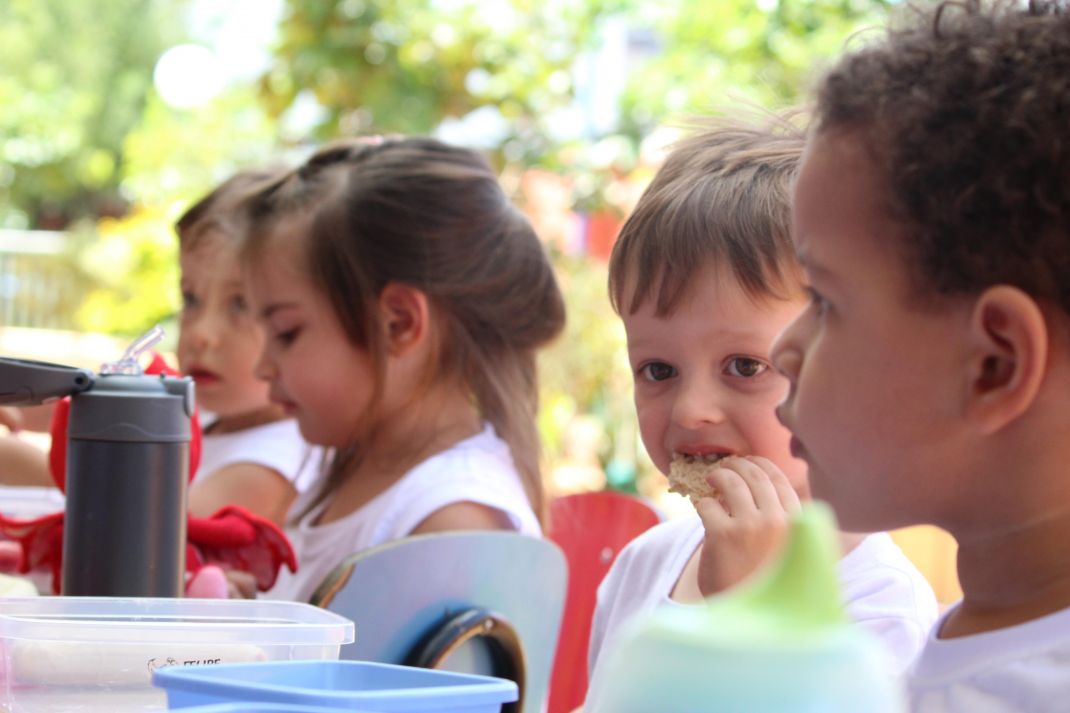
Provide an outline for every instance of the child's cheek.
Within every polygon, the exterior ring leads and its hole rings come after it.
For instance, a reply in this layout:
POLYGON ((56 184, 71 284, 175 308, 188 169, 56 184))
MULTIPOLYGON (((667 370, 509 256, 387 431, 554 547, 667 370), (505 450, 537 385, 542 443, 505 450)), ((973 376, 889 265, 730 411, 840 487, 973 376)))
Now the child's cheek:
POLYGON ((646 451, 656 467, 664 473, 667 473, 671 456, 666 450, 665 439, 667 428, 667 419, 655 408, 648 406, 642 406, 637 403, 637 413, 641 437, 646 451))

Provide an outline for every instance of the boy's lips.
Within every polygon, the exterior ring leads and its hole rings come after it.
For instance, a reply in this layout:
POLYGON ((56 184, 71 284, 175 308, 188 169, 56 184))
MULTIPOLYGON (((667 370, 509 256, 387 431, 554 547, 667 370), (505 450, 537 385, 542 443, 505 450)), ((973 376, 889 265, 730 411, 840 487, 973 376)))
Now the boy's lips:
POLYGON ((189 371, 188 375, 193 378, 194 382, 200 386, 208 385, 216 383, 220 381, 221 377, 214 372, 203 369, 196 368, 189 371))
POLYGON ((718 446, 706 445, 696 445, 687 444, 680 445, 672 449, 673 456, 680 456, 685 457, 690 456, 694 457, 719 456, 725 456, 732 455, 731 449, 718 446))
POLYGON ((270 402, 281 407, 286 415, 292 415, 296 412, 297 408, 295 403, 272 393, 269 397, 270 402))

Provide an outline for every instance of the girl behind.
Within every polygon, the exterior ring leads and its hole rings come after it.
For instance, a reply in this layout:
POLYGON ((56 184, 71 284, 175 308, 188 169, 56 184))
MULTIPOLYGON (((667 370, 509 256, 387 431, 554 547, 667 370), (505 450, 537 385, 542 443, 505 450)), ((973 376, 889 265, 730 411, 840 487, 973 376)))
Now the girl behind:
POLYGON ((201 463, 189 490, 189 509, 194 516, 207 517, 224 505, 237 504, 281 524, 298 493, 308 488, 315 479, 319 455, 303 441, 293 420, 286 418, 281 408, 269 401, 267 387, 255 377, 254 367, 265 336, 246 305, 238 253, 241 232, 240 198, 261 183, 281 173, 277 171, 249 170, 236 173, 190 207, 176 224, 181 272, 182 306, 177 353, 181 371, 196 380, 198 404, 210 413, 205 418, 201 463))
POLYGON ((295 416, 306 439, 333 449, 323 485, 297 506, 298 516, 289 533, 302 565, 297 576, 282 578, 269 596, 307 601, 322 579, 350 553, 416 533, 461 529, 511 529, 537 536, 543 503, 536 426, 536 352, 563 330, 564 303, 545 252, 526 219, 509 203, 489 165, 476 153, 419 137, 344 142, 326 147, 297 169, 252 195, 247 202, 251 223, 245 251, 254 306, 269 334, 257 369, 270 384, 271 399, 295 416))

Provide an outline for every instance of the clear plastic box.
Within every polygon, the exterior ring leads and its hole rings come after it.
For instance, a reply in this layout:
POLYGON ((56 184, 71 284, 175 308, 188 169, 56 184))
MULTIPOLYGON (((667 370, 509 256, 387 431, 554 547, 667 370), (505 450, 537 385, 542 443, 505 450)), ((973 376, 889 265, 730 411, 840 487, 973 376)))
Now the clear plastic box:
POLYGON ((337 659, 341 644, 353 642, 354 630, 352 621, 310 605, 281 601, 71 597, 8 599, 0 603, 0 710, 12 713, 47 713, 63 711, 148 711, 166 708, 165 693, 151 685, 152 672, 161 666, 191 666, 258 661, 337 659))
POLYGON ((336 710, 423 713, 499 713, 503 704, 518 700, 518 688, 514 682, 493 677, 370 662, 369 661, 334 661, 275 662, 228 665, 197 669, 163 668, 153 672, 153 682, 167 690, 167 700, 171 709, 185 709, 190 706, 231 703, 242 703, 252 707, 256 704, 268 703, 327 708, 336 710))

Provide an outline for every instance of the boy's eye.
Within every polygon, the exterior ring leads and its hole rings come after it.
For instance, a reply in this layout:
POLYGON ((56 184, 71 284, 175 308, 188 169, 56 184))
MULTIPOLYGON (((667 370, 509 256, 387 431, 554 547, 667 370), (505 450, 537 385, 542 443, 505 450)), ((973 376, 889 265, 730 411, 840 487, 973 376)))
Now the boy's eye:
POLYGON ((237 313, 245 313, 248 309, 247 303, 243 295, 235 295, 230 298, 229 304, 232 310, 237 313))
POLYGON ((197 300, 194 294, 189 291, 183 290, 181 294, 182 302, 183 309, 188 309, 194 306, 197 300))
POLYGON ((639 368, 638 372, 645 380, 656 382, 662 381, 671 378, 676 375, 676 369, 670 365, 660 362, 652 362, 644 365, 639 368))
POLYGON ((731 357, 725 365, 725 372, 731 376, 743 378, 754 378, 760 375, 769 369, 769 365, 757 359, 746 357, 731 357))
POLYGON ((284 346, 288 346, 294 342, 300 331, 300 329, 296 327, 288 330, 276 332, 274 338, 278 342, 284 346))
POLYGON ((818 315, 822 315, 827 311, 828 304, 825 298, 816 290, 812 286, 807 286, 805 289, 809 296, 811 307, 813 307, 818 315))

